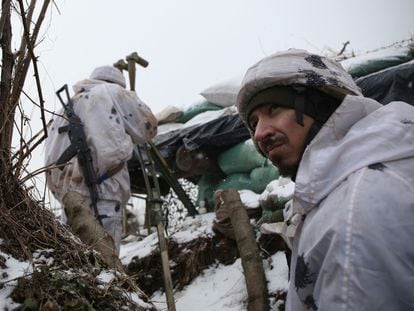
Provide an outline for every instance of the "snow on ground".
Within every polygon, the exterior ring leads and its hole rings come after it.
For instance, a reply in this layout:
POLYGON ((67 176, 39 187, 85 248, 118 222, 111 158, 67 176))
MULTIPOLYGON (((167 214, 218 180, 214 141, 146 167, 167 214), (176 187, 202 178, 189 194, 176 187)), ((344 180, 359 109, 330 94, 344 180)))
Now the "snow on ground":
MULTIPOLYGON (((227 266, 220 264, 209 267, 180 292, 175 292, 176 306, 178 311, 188 311, 196 309, 198 311, 230 310, 238 311, 246 309, 247 293, 240 258, 235 263, 227 266)), ((14 309, 17 305, 8 297, 16 284, 15 279, 31 272, 33 265, 28 262, 21 262, 6 254, 0 252, 0 256, 6 259, 4 267, 0 268, 0 282, 4 284, 0 291, 0 310, 14 309)), ((176 227, 169 237, 180 243, 184 243, 201 236, 212 236, 212 224, 215 214, 211 212, 193 217, 187 217, 184 222, 176 227)), ((279 252, 263 261, 269 292, 286 291, 288 286, 288 268, 284 252, 279 252)), ((144 238, 129 236, 124 239, 121 247, 120 258, 123 264, 127 265, 135 256, 142 258, 158 247, 158 240, 157 233, 155 232, 144 238)), ((288 183, 284 180, 279 180, 268 187, 261 196, 250 191, 240 191, 242 201, 249 207, 257 207, 259 198, 265 195, 273 196, 278 195, 287 196, 293 192, 293 183, 288 183)), ((160 310, 166 310, 166 298, 161 292, 156 292, 151 298, 160 310)), ((34 263, 51 263, 49 256, 47 260, 42 258, 41 251, 38 255, 34 254, 34 263)), ((104 272, 99 275, 99 279, 104 282, 110 282, 112 278, 111 272, 104 272)), ((272 310, 277 310, 278 302, 271 302, 272 310)))
MULTIPOLYGON (((182 311, 188 311, 196 309, 198 311, 213 311, 218 310, 235 311, 246 310, 247 306, 247 294, 246 287, 240 258, 230 265, 217 264, 206 269, 203 274, 196 278, 180 292, 175 292, 174 296, 176 303, 176 309, 182 311)), ((215 213, 207 213, 205 214, 187 218, 169 237, 179 243, 184 243, 201 236, 212 235, 211 228, 215 213)), ((269 292, 287 291, 288 283, 288 268, 284 252, 277 252, 268 259, 263 261, 269 292)), ((134 256, 141 258, 145 256, 158 247, 157 233, 153 233, 141 241, 126 240, 121 249, 120 257, 123 264, 129 263, 134 256)), ((167 310, 167 305, 164 293, 158 291, 150 298, 160 310, 167 310)), ((252 205, 257 205, 257 200, 259 195, 249 191, 241 191, 241 198, 244 203, 248 202, 252 205)), ((273 310, 277 310, 278 302, 271 302, 273 310)), ((274 188, 274 192, 280 193, 280 189, 274 188)))
MULTIPOLYGON (((226 266, 221 264, 206 269, 203 274, 193 280, 191 284, 186 287, 179 293, 175 293, 174 297, 176 301, 176 309, 184 311, 190 310, 205 311, 239 311, 247 309, 247 293, 243 271, 241 264, 241 260, 237 259, 234 264, 226 266)), ((264 262, 264 266, 269 292, 286 291, 288 284, 288 268, 286 262, 285 253, 278 252, 264 262)), ((160 310, 165 310, 167 306, 166 303, 165 295, 160 292, 156 292, 151 299, 160 310)), ((277 302, 272 302, 273 310, 277 310, 277 302)))
POLYGON ((0 267, 0 281, 3 286, 0 290, 0 310, 5 310, 9 309, 11 310, 17 307, 19 304, 14 303, 11 298, 8 298, 14 288, 17 284, 17 278, 21 276, 32 272, 32 268, 30 262, 21 262, 7 254, 0 252, 0 257, 2 257, 6 260, 4 264, 6 268, 0 267))

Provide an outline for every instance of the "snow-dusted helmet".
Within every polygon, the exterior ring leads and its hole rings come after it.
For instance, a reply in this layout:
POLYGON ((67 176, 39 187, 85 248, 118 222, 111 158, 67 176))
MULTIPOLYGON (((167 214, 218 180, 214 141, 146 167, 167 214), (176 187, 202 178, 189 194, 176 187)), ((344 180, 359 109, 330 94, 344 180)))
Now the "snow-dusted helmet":
POLYGON ((312 129, 318 131, 343 100, 346 95, 361 95, 360 91, 350 75, 336 62, 328 58, 317 55, 311 54, 304 50, 290 49, 289 50, 276 53, 263 59, 249 69, 246 73, 237 98, 237 107, 240 116, 249 129, 253 137, 253 132, 248 123, 250 113, 256 108, 267 103, 279 104, 284 107, 295 109, 297 123, 303 125, 303 113, 315 118, 317 129, 312 129))
POLYGON ((120 70, 112 66, 102 66, 94 69, 90 76, 90 79, 92 79, 104 81, 112 83, 115 83, 125 88, 126 86, 126 82, 124 77, 120 70))

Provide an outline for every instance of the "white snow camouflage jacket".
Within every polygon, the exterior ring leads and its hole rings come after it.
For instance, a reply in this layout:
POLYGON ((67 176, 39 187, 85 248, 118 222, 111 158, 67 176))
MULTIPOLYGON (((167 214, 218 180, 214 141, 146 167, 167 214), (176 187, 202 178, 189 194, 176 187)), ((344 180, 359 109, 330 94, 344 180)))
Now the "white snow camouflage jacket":
MULTIPOLYGON (((91 150, 94 166, 98 178, 111 170, 115 170, 115 174, 98 185, 98 194, 100 199, 115 200, 125 204, 130 197, 130 180, 126 162, 132 156, 134 144, 141 144, 147 142, 157 134, 157 121, 149 108, 137 97, 136 93, 128 90, 116 84, 104 82, 100 80, 87 79, 77 83, 74 87, 75 95, 73 96, 74 110, 83 123, 88 145, 91 150)), ((64 195, 70 191, 75 191, 84 196, 89 196, 89 191, 84 182, 83 176, 75 155, 62 170, 55 168, 48 170, 46 177, 47 185, 57 200, 61 202, 64 195)), ((45 158, 46 166, 55 163, 69 145, 70 141, 67 132, 58 133, 59 128, 69 123, 64 117, 56 117, 49 127, 49 136, 45 145, 45 158)), ((63 116, 63 109, 58 113, 63 116)))
POLYGON ((293 204, 287 214, 301 216, 293 241, 290 280, 286 310, 414 310, 414 304, 414 193, 414 107, 402 102, 393 102, 384 106, 371 99, 348 95, 305 150, 297 175, 293 204))

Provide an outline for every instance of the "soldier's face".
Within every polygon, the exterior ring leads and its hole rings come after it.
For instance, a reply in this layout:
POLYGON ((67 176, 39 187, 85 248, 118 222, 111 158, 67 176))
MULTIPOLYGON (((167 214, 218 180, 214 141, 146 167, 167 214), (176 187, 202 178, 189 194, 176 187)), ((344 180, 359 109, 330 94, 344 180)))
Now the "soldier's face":
POLYGON ((304 126, 299 125, 296 121, 295 111, 289 108, 285 108, 271 104, 265 104, 253 110, 248 120, 250 128, 254 131, 254 139, 262 152, 277 167, 283 176, 292 176, 296 174, 305 146, 305 142, 309 129, 315 120, 305 114, 303 117, 304 126))

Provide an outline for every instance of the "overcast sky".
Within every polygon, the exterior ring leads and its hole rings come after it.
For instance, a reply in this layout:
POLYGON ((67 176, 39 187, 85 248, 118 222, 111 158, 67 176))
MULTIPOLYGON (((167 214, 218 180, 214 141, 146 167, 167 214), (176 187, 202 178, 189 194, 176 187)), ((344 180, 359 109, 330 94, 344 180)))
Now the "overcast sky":
POLYGON ((150 62, 148 68, 137 68, 137 94, 156 112, 169 105, 185 106, 190 104, 202 90, 217 82, 244 73, 248 67, 263 57, 276 51, 292 47, 304 48, 313 52, 325 53, 329 48, 339 51, 345 41, 350 41, 349 49, 359 53, 414 36, 414 1, 410 0, 317 0, 307 1, 291 0, 287 1, 273 0, 211 0, 207 1, 187 0, 153 0, 149 1, 131 0, 127 1, 91 0, 56 1, 61 14, 54 7, 45 40, 37 50, 43 69, 47 75, 43 82, 48 108, 59 106, 53 92, 66 82, 70 85, 81 79, 88 77, 93 68, 105 64, 111 64, 135 50, 150 62))
MULTIPOLYGON (((310 1, 288 0, 211 0, 207 1, 187 0, 120 0, 116 1, 102 0, 59 0, 50 12, 44 28, 44 39, 34 52, 38 56, 46 108, 58 110, 60 106, 54 92, 65 83, 72 85, 79 80, 87 77, 96 66, 110 64, 135 51, 150 62, 147 68, 137 68, 137 94, 157 113, 168 105, 189 106, 198 99, 202 90, 225 79, 244 74, 247 68, 260 59, 276 51, 292 47, 303 48, 315 53, 324 53, 331 49, 339 51, 345 42, 349 40, 348 50, 361 53, 414 36, 414 0, 408 0, 314 0, 310 1)), ((40 124, 39 110, 27 111, 31 117, 33 129, 40 124)), ((43 155, 32 158, 32 167, 41 167, 43 155)), ((31 93, 36 94, 33 79, 25 88, 31 93)))

